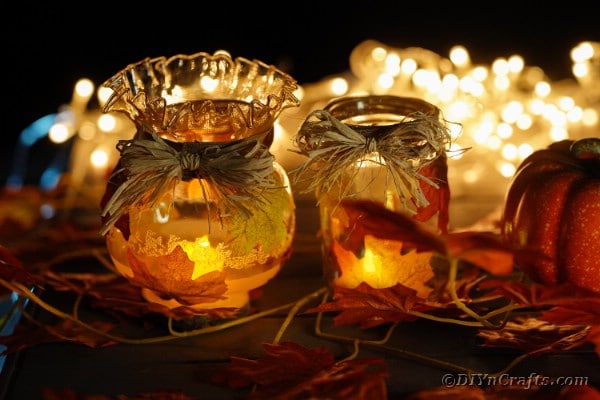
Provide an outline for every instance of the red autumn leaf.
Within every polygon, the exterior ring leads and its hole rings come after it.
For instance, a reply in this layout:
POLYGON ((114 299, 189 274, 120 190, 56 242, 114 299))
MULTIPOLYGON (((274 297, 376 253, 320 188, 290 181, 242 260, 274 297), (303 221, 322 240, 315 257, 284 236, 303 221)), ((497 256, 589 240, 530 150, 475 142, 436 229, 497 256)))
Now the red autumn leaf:
POLYGON ((483 289, 491 289, 490 294, 501 295, 517 303, 530 308, 541 310, 538 319, 557 326, 584 326, 588 328, 587 335, 584 341, 593 343, 598 354, 600 355, 600 311, 600 295, 582 288, 577 287, 569 283, 554 285, 549 285, 538 283, 526 283, 513 281, 492 280, 484 282, 479 286, 483 289))
POLYGON ((566 306, 558 306, 542 312, 538 319, 559 325, 585 325, 590 327, 586 337, 586 341, 594 344, 596 353, 600 356, 600 310, 598 302, 578 302, 575 304, 566 304, 566 306))
POLYGON ((418 221, 427 221, 437 213, 439 231, 447 234, 449 221, 449 211, 448 206, 450 198, 450 191, 447 174, 447 155, 443 153, 431 163, 422 168, 419 172, 430 179, 439 186, 436 188, 423 180, 419 180, 420 187, 425 197, 428 201, 429 205, 417 208, 417 213, 413 218, 418 221))
POLYGON ((541 315, 537 318, 551 323, 561 325, 596 325, 600 327, 600 300, 597 302, 585 302, 567 303, 563 306, 557 306, 541 312, 541 315))
POLYGON ((183 304, 189 305, 222 300, 227 290, 227 286, 225 282, 226 272, 220 271, 212 271, 192 280, 194 264, 178 245, 169 256, 169 260, 162 265, 164 269, 160 275, 152 274, 142 261, 138 260, 132 253, 128 252, 129 264, 134 275, 130 280, 135 284, 150 289, 168 299, 172 298, 183 304))
POLYGON ((4 246, 0 245, 0 279, 10 282, 17 282, 27 286, 39 285, 38 279, 24 268, 21 261, 17 258, 4 246))
MULTIPOLYGON (((62 320, 53 326, 45 325, 34 328, 29 328, 22 324, 17 325, 13 333, 7 336, 0 336, 0 342, 6 346, 5 354, 9 354, 40 344, 66 341, 78 343, 94 348, 111 346, 115 344, 115 342, 106 337, 69 320, 62 320)), ((103 332, 108 332, 116 326, 110 323, 96 321, 88 324, 92 327, 103 332)))
POLYGON ((587 309, 596 310, 600 309, 600 295, 568 283, 553 285, 548 285, 532 282, 522 282, 511 280, 489 279, 481 283, 478 287, 481 289, 489 289, 489 294, 503 296, 521 305, 533 308, 537 308, 562 305, 573 309, 587 309))
POLYGON ((336 362, 330 350, 324 347, 309 349, 293 342, 283 342, 279 344, 262 344, 266 355, 255 360, 237 357, 232 357, 230 366, 225 370, 213 376, 213 382, 220 384, 226 384, 234 388, 242 388, 257 384, 257 390, 252 392, 249 398, 256 400, 263 399, 299 400, 309 398, 330 398, 383 400, 387 398, 385 379, 389 375, 381 358, 358 359, 336 362))
POLYGON ((353 227, 349 237, 345 242, 348 248, 354 249, 362 246, 363 239, 367 234, 382 239, 389 239, 403 242, 404 246, 419 251, 434 251, 442 254, 446 252, 444 244, 437 235, 423 228, 419 222, 411 218, 387 209, 380 204, 372 201, 362 200, 343 200, 339 205, 346 213, 349 219, 349 226, 353 227))
POLYGON ((339 326, 347 324, 358 324, 364 329, 391 322, 413 321, 417 318, 406 312, 415 309, 419 303, 418 311, 424 311, 430 308, 422 303, 415 290, 399 284, 389 288, 376 289, 363 282, 358 286, 352 289, 336 286, 333 295, 334 300, 306 310, 306 313, 335 311, 340 313, 334 319, 334 325, 339 326))
POLYGON ((521 350, 530 355, 548 353, 556 353, 569 350, 579 346, 583 344, 589 331, 589 327, 585 325, 556 325, 534 318, 516 318, 507 322, 503 328, 498 330, 480 330, 477 335, 485 340, 482 346, 489 347, 511 348, 521 350))

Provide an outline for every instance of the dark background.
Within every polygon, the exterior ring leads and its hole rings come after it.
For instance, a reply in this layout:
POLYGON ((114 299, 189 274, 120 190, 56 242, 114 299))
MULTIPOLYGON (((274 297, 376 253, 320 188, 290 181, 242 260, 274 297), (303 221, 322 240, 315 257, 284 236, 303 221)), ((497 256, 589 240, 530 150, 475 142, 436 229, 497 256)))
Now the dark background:
POLYGON ((2 12, 0 41, 3 50, 2 163, 3 177, 8 167, 19 132, 30 123, 46 114, 55 112, 70 99, 75 82, 82 77, 90 78, 98 85, 129 64, 148 57, 226 50, 233 56, 260 60, 280 67, 302 84, 316 81, 326 76, 349 70, 349 54, 362 40, 373 39, 397 47, 422 47, 445 56, 453 45, 462 44, 468 49, 474 63, 488 64, 496 58, 519 54, 523 56, 527 65, 539 65, 553 81, 571 77, 570 50, 582 40, 600 40, 600 24, 596 9, 572 8, 569 2, 554 10, 542 8, 547 4, 528 11, 524 2, 493 7, 484 3, 458 8, 432 2, 368 1, 327 2, 323 1, 267 2, 242 0, 239 4, 229 1, 184 1, 156 0, 133 5, 129 2, 111 3, 95 1, 69 4, 18 2, 11 12, 2 12))

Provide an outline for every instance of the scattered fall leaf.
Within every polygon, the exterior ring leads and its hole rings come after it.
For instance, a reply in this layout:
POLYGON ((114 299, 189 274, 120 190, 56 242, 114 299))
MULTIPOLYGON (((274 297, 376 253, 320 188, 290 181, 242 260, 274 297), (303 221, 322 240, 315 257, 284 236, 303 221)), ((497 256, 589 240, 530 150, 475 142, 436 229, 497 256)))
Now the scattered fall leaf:
MULTIPOLYGON (((60 342, 66 341, 78 343, 94 348, 105 347, 116 344, 115 342, 108 338, 84 327, 70 320, 60 320, 57 324, 29 327, 19 323, 12 334, 7 336, 0 336, 0 343, 6 346, 4 354, 9 354, 17 352, 29 347, 45 343, 60 342)), ((111 323, 95 321, 88 324, 95 329, 104 332, 108 332, 113 329, 116 325, 111 323)))
POLYGON ((365 329, 391 322, 413 321, 417 318, 406 312, 416 309, 417 304, 421 305, 418 310, 423 311, 428 307, 422 303, 415 290, 399 284, 389 288, 375 289, 363 282, 355 288, 351 289, 337 286, 334 288, 333 301, 324 303, 316 307, 310 308, 304 313, 325 312, 340 312, 334 318, 334 325, 339 326, 347 324, 358 324, 361 328, 365 329))
POLYGON ((239 389, 257 384, 257 389, 250 394, 248 398, 256 400, 261 399, 300 400, 310 398, 318 399, 335 398, 353 400, 382 400, 387 399, 387 390, 385 380, 388 375, 383 359, 375 358, 336 361, 330 350, 323 346, 311 349, 292 342, 284 342, 277 344, 263 344, 265 355, 255 360, 237 357, 232 357, 229 367, 213 376, 213 382, 239 389))
POLYGON ((553 285, 548 285, 532 282, 523 282, 511 279, 488 279, 480 284, 479 289, 488 290, 490 294, 502 296, 512 300, 521 305, 533 308, 542 308, 550 306, 569 305, 569 308, 577 309, 582 307, 585 309, 592 309, 596 310, 600 309, 600 295, 568 283, 553 285))

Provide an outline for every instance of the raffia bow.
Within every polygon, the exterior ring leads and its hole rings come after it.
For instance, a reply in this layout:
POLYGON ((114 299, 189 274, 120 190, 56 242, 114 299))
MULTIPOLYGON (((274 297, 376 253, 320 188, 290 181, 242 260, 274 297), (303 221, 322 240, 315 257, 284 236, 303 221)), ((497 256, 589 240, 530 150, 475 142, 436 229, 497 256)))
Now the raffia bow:
POLYGON ((224 207, 234 207, 247 215, 250 211, 242 202, 252 199, 260 199, 263 189, 276 187, 273 175, 273 157, 266 146, 256 139, 246 139, 228 143, 198 142, 178 143, 179 149, 168 143, 153 132, 140 139, 122 140, 118 142, 117 147, 121 155, 118 167, 109 178, 120 183, 101 211, 102 217, 108 217, 99 232, 104 236, 108 231, 130 207, 154 203, 167 187, 173 187, 177 181, 201 178, 212 184, 212 188, 224 202, 224 207))
MULTIPOLYGON (((396 190, 404 206, 409 212, 416 213, 415 207, 423 207, 429 204, 420 186, 420 180, 438 189, 438 184, 419 172, 423 167, 432 162, 445 151, 450 139, 449 129, 438 118, 419 112, 412 113, 399 123, 393 125, 365 126, 350 126, 335 118, 327 110, 316 110, 309 114, 295 138, 295 143, 300 153, 308 157, 306 161, 290 172, 293 181, 302 186, 306 192, 315 191, 326 194, 341 184, 347 171, 352 171, 356 174, 361 163, 367 159, 384 165, 392 179, 396 190)), ((340 196, 345 197, 345 191, 343 186, 340 196)))

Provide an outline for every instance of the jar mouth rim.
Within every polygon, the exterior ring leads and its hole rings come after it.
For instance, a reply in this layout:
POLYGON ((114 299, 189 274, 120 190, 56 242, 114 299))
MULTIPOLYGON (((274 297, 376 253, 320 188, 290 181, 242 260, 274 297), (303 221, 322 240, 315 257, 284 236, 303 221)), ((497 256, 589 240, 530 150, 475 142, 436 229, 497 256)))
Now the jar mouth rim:
POLYGON ((122 112, 139 127, 156 132, 178 129, 198 129, 199 120, 204 128, 214 126, 224 127, 223 119, 230 119, 230 125, 236 129, 238 138, 248 136, 250 131, 259 130, 273 123, 284 109, 298 106, 300 102, 293 92, 298 88, 296 80, 286 73, 259 60, 252 60, 242 57, 232 58, 228 52, 220 50, 212 54, 201 52, 190 55, 178 55, 170 57, 147 58, 127 66, 101 85, 113 91, 103 108, 104 112, 122 112), (224 104, 236 104, 232 106, 220 107, 224 104))
POLYGON ((329 102, 323 109, 337 119, 352 126, 372 125, 372 117, 377 114, 387 121, 384 125, 392 125, 397 123, 414 113, 419 113, 433 117, 440 117, 440 109, 434 105, 422 99, 413 97, 404 97, 392 95, 368 95, 366 96, 354 96, 337 98, 329 102), (361 123, 361 119, 368 122, 361 123), (358 122, 348 122, 353 120, 358 122))

